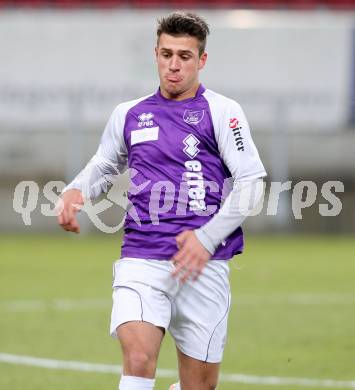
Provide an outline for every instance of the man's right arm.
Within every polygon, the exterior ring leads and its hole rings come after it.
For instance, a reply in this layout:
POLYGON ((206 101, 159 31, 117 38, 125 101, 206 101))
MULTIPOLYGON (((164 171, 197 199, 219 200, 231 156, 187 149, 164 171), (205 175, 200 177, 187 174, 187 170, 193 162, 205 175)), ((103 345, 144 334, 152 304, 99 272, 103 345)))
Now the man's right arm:
POLYGON ((127 151, 123 136, 123 120, 120 116, 119 105, 112 114, 103 133, 99 147, 96 153, 86 166, 62 192, 61 199, 57 206, 58 212, 58 222, 65 230, 79 233, 80 229, 79 225, 76 219, 76 214, 83 205, 86 199, 92 199, 96 198, 102 193, 107 191, 109 187, 125 169, 127 165, 127 151))

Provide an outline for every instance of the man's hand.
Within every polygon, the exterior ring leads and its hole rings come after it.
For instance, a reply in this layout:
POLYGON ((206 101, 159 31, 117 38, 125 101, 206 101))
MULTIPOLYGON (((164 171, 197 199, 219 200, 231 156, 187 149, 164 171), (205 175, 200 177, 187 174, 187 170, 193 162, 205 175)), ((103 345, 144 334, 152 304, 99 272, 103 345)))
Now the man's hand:
POLYGON ((75 189, 71 189, 63 193, 58 202, 56 206, 58 223, 61 225, 64 230, 73 232, 78 233, 80 232, 80 227, 78 222, 76 218, 76 213, 80 210, 84 203, 84 198, 80 190, 75 189))
POLYGON ((200 242, 193 231, 188 230, 179 234, 176 238, 177 245, 179 250, 173 257, 173 261, 176 267, 175 271, 173 272, 173 276, 179 278, 183 284, 191 276, 195 281, 201 273, 208 260, 210 259, 211 255, 200 242))

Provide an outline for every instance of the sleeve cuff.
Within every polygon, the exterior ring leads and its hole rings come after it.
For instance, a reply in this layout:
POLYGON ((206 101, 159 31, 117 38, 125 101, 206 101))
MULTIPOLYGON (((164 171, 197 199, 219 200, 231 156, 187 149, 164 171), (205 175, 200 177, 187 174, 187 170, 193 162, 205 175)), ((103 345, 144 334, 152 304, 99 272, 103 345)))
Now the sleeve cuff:
POLYGON ((85 201, 87 199, 91 199, 91 197, 90 190, 83 186, 79 183, 75 181, 73 181, 64 188, 61 193, 62 194, 67 191, 70 190, 74 190, 72 189, 78 190, 80 191, 85 201))
POLYGON ((213 255, 216 249, 211 238, 200 228, 193 231, 195 232, 197 238, 200 242, 211 255, 213 255))

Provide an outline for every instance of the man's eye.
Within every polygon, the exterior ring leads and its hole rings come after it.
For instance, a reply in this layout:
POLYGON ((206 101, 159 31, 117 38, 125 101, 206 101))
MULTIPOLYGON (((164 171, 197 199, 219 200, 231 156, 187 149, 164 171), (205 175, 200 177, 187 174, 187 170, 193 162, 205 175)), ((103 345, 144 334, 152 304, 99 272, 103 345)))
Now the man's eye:
POLYGON ((164 53, 161 55, 165 58, 168 58, 169 56, 169 54, 168 53, 164 53))
POLYGON ((186 55, 184 55, 180 57, 184 60, 188 60, 190 57, 186 55))

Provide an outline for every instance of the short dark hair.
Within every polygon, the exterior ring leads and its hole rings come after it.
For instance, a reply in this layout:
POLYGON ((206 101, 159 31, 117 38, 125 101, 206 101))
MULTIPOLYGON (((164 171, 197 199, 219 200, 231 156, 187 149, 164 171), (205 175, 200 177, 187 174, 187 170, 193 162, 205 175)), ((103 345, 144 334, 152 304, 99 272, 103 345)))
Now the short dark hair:
POLYGON ((158 42, 162 33, 164 33, 175 36, 179 36, 188 35, 196 38, 199 42, 199 55, 201 56, 205 51, 207 35, 210 33, 209 27, 206 21, 201 17, 193 13, 177 11, 170 14, 169 15, 158 20, 157 35, 158 42))

